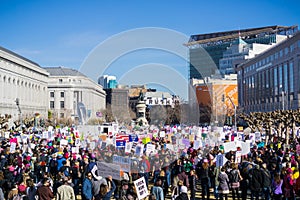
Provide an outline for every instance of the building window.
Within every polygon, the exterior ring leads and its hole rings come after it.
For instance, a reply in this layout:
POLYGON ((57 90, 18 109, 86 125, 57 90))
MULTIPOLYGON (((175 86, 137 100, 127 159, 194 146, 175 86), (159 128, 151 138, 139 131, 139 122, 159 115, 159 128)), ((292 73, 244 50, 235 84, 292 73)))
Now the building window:
POLYGON ((59 79, 59 83, 62 83, 63 81, 63 79, 59 79))
POLYGON ((289 48, 287 46, 284 51, 284 54, 287 55, 289 51, 289 48))
POLYGON ((64 113, 60 113, 60 118, 64 118, 64 113))
POLYGON ((50 92, 50 97, 54 97, 54 92, 50 92))
POLYGON ((65 108, 64 101, 60 101, 60 107, 61 109, 65 108))
POLYGON ((54 101, 50 101, 50 109, 54 109, 54 101))
POLYGON ((61 94, 61 98, 64 98, 64 92, 59 93, 61 94))

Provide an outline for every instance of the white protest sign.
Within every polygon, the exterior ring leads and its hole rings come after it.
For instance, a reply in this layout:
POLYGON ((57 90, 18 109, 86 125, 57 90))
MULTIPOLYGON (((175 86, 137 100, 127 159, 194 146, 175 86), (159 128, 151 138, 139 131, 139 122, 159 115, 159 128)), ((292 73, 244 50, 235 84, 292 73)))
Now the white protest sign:
POLYGON ((113 179, 117 180, 121 180, 120 171, 121 169, 119 165, 109 163, 101 162, 97 161, 97 170, 98 176, 106 177, 111 176, 112 176, 113 179))
POLYGON ((261 133, 259 132, 255 132, 255 141, 261 141, 261 133))
POLYGON ((146 178, 142 177, 140 178, 135 181, 134 182, 134 183, 138 197, 139 200, 146 198, 149 194, 148 193, 147 185, 146 184, 145 179, 146 178))
POLYGON ((236 147, 235 142, 227 142, 223 144, 224 148, 224 152, 226 153, 230 151, 236 151, 236 147))
POLYGON ((246 155, 246 154, 250 153, 250 143, 248 142, 241 142, 241 151, 242 149, 241 153, 242 155, 246 155))
POLYGON ((240 163, 241 161, 241 157, 242 155, 241 151, 237 151, 236 154, 235 159, 235 163, 240 163))
POLYGON ((16 149, 16 143, 11 143, 10 148, 10 153, 14 153, 16 149))
POLYGON ((165 136, 165 131, 160 131, 159 137, 160 136, 162 138, 166 137, 165 136))
POLYGON ((166 149, 170 149, 168 150, 174 151, 174 146, 171 144, 166 144, 166 149))
POLYGON ((79 147, 72 147, 72 153, 79 153, 79 147))
POLYGON ((147 156, 152 152, 155 150, 155 145, 151 144, 147 144, 146 149, 146 154, 147 156))
POLYGON ((91 150, 94 150, 96 146, 94 140, 92 143, 91 141, 89 145, 91 150))
POLYGON ((10 132, 5 132, 4 138, 5 137, 7 139, 11 138, 10 137, 10 132))
POLYGON ((126 142, 125 147, 125 153, 130 153, 131 151, 132 146, 132 142, 126 142))
POLYGON ((81 144, 80 145, 81 141, 80 143, 80 138, 76 138, 75 142, 75 146, 80 146, 81 144))
POLYGON ((66 145, 67 147, 68 144, 68 140, 62 139, 60 141, 60 146, 66 145))
POLYGON ((201 141, 199 140, 195 140, 193 145, 193 149, 197 150, 198 148, 199 150, 200 146, 201 141))
POLYGON ((42 138, 44 139, 48 139, 48 132, 46 131, 45 130, 42 134, 42 138))

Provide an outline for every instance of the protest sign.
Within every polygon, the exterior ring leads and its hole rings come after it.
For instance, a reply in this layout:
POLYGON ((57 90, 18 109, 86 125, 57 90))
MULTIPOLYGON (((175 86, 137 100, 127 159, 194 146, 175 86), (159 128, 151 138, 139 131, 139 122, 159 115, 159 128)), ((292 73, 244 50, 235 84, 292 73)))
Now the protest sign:
POLYGON ((135 181, 134 182, 134 183, 138 197, 139 200, 146 198, 149 194, 148 193, 147 185, 146 184, 145 179, 146 178, 142 177, 140 178, 135 181))
POLYGON ((227 142, 223 144, 225 154, 226 153, 230 151, 236 151, 236 147, 235 142, 227 142))
POLYGON ((174 146, 171 144, 166 144, 166 149, 170 149, 168 150, 174 151, 174 146))
POLYGON ((5 138, 8 139, 10 138, 10 132, 5 132, 4 135, 5 138))
POLYGON ((117 180, 121 180, 120 171, 121 169, 119 165, 109 163, 101 162, 97 161, 97 175, 100 176, 105 177, 112 176, 113 179, 117 180))
POLYGON ((113 158, 113 164, 119 165, 122 171, 129 172, 130 172, 131 161, 129 157, 118 156, 114 155, 113 158))
POLYGON ((195 140, 193 145, 193 149, 197 150, 198 148, 199 150, 200 144, 201 141, 199 140, 195 140))
POLYGON ((181 142, 184 146, 185 144, 185 146, 187 149, 190 145, 190 140, 188 139, 183 138, 181 142))
POLYGON ((10 153, 14 153, 16 149, 16 143, 11 143, 10 148, 10 153))
POLYGON ((144 153, 143 152, 144 146, 142 145, 137 145, 135 151, 135 155, 140 156, 144 153))
POLYGON ((72 147, 72 153, 79 153, 79 147, 72 147))
POLYGON ((68 141, 64 139, 61 139, 60 142, 60 146, 66 145, 67 146, 68 145, 68 141))
POLYGON ((132 142, 126 142, 125 149, 125 153, 130 153, 131 151, 132 146, 132 142))
POLYGON ((241 142, 241 150, 242 148, 241 154, 244 155, 248 155, 246 154, 250 153, 250 142, 241 142))
POLYGON ((241 157, 242 155, 241 151, 237 151, 236 154, 235 159, 235 163, 240 163, 241 161, 241 157))
POLYGON ((159 136, 161 137, 159 138, 164 138, 165 136, 165 131, 160 131, 159 136))
POLYGON ((146 155, 149 156, 149 154, 155 150, 155 145, 151 144, 147 144, 146 149, 146 155))

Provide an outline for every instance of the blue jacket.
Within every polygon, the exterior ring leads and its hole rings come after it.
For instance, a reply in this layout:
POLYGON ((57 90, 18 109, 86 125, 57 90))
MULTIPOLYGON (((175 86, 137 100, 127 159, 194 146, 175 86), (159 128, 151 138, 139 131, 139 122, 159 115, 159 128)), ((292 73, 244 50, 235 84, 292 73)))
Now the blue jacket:
POLYGON ((92 184, 91 180, 90 180, 87 178, 85 178, 82 185, 82 199, 85 200, 91 200, 93 197, 92 190, 93 192, 92 188, 92 184))

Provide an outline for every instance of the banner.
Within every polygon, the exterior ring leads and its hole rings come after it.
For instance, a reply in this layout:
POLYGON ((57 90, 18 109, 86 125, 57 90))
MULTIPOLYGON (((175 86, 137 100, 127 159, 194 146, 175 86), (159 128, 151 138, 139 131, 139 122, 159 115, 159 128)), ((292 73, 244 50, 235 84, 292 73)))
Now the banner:
POLYGON ((113 164, 109 163, 101 162, 97 161, 97 175, 100 176, 105 177, 112 176, 113 179, 117 180, 121 180, 120 172, 121 170, 120 166, 118 165, 113 164))
POLYGON ((147 186, 145 180, 145 179, 146 178, 142 177, 140 178, 135 181, 134 182, 135 187, 137 192, 138 198, 140 200, 145 198, 149 195, 148 192, 147 186))
POLYGON ((131 159, 128 157, 118 156, 114 155, 116 156, 113 156, 113 164, 119 165, 122 171, 129 172, 130 172, 131 166, 131 159))

